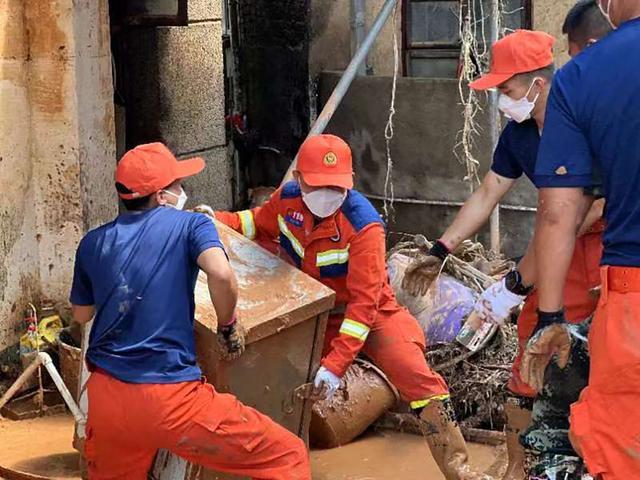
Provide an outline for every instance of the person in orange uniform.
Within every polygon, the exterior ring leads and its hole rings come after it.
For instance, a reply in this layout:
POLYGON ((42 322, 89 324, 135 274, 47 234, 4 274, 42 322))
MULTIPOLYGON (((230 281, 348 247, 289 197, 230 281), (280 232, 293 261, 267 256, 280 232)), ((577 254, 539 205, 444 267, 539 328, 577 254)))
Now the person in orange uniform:
POLYGON ((166 449, 192 462, 215 470, 263 480, 312 480, 309 456, 303 441, 265 415, 241 403, 232 395, 220 393, 203 379, 196 357, 194 334, 194 289, 199 269, 206 274, 212 303, 218 317, 218 338, 224 358, 235 358, 244 351, 244 340, 235 315, 237 283, 215 226, 208 216, 182 210, 187 199, 180 180, 201 172, 206 165, 201 158, 180 161, 161 143, 139 145, 125 154, 116 167, 116 188, 126 210, 114 220, 87 233, 78 246, 70 299, 75 320, 82 325, 93 320, 86 358, 91 374, 87 383, 88 417, 84 454, 91 480, 145 480, 158 449, 166 449))
MULTIPOLYGON (((541 135, 545 124, 547 98, 554 72, 552 44, 554 38, 541 31, 519 30, 500 39, 492 47, 492 64, 490 72, 469 85, 478 91, 496 87, 500 94, 497 106, 511 119, 503 130, 495 150, 492 166, 481 185, 467 201, 454 220, 429 252, 415 260, 406 271, 403 286, 413 295, 424 295, 449 255, 463 240, 471 237, 489 218, 491 212, 522 175, 533 178, 541 135)), ((536 406, 534 420, 543 420, 530 427, 535 396, 541 385, 534 389, 521 379, 520 370, 524 350, 538 323, 537 307, 538 303, 537 291, 533 289, 536 275, 531 246, 517 268, 483 292, 475 307, 476 312, 488 321, 503 325, 513 309, 524 301, 524 307, 517 320, 519 343, 518 354, 512 366, 508 388, 511 394, 505 404, 507 441, 509 464, 503 480, 521 480, 527 470, 531 471, 551 458, 558 473, 561 456, 570 471, 579 460, 568 444, 566 419, 569 405, 566 401, 572 391, 577 396, 586 381, 586 375, 573 375, 547 385, 551 399, 536 406), (546 429, 533 428, 539 423, 545 423, 546 429), (525 461, 524 439, 529 459, 525 461), (521 437, 529 431, 529 438, 521 437)), ((604 202, 601 198, 593 204, 577 235, 576 247, 564 288, 564 297, 567 320, 578 324, 594 313, 597 302, 596 288, 600 283, 599 264, 602 251, 601 238, 604 224, 601 218, 604 202)), ((611 30, 594 3, 588 4, 581 2, 570 13, 563 29, 573 43, 572 53, 577 54, 611 30)), ((587 209, 593 200, 593 185, 585 191, 583 202, 587 209)), ((535 478, 547 478, 537 474, 535 478)))
POLYGON ((429 367, 425 359, 425 337, 417 321, 397 302, 388 281, 385 257, 385 229, 379 214, 365 197, 353 189, 352 157, 350 147, 341 139, 332 135, 319 135, 308 138, 299 149, 295 179, 279 188, 262 207, 235 213, 215 212, 216 218, 251 239, 258 241, 279 239, 281 255, 286 255, 299 268, 335 291, 337 295, 336 307, 330 317, 326 334, 322 362, 315 379, 316 387, 324 386, 329 397, 338 389, 343 375, 361 351, 382 369, 420 418, 429 424, 427 439, 431 452, 447 480, 483 478, 470 470, 465 442, 453 416, 448 388, 443 378, 429 367))
POLYGON ((575 57, 558 72, 552 86, 547 107, 547 119, 537 158, 534 180, 540 191, 535 237, 536 270, 538 274, 538 333, 533 336, 526 349, 521 372, 526 383, 538 385, 548 362, 566 352, 573 342, 572 328, 567 325, 566 303, 562 291, 573 254, 576 226, 584 216, 582 188, 589 185, 594 175, 601 176, 606 205, 605 212, 606 226, 603 236, 604 248, 601 265, 601 294, 589 335, 590 368, 588 386, 582 391, 579 401, 571 406, 571 441, 586 463, 590 474, 600 480, 627 480, 640 478, 640 336, 640 212, 638 194, 640 179, 640 129, 637 113, 640 109, 640 6, 639 0, 598 0, 605 17, 616 28, 606 37, 575 57))

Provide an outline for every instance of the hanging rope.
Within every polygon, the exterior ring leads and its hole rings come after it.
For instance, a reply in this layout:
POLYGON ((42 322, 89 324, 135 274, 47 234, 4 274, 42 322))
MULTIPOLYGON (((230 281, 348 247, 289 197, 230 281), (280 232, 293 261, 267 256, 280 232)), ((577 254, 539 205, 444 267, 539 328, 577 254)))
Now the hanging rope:
POLYGON ((394 136, 394 131, 393 118, 396 112, 395 109, 397 82, 399 71, 399 48, 396 28, 396 24, 398 6, 402 0, 398 0, 395 5, 394 9, 392 22, 393 40, 394 64, 394 68, 392 84, 391 99, 389 109, 389 114, 384 134, 385 137, 387 161, 384 188, 384 195, 383 208, 385 220, 388 224, 390 215, 394 210, 394 187, 392 178, 393 162, 391 155, 391 141, 394 136))

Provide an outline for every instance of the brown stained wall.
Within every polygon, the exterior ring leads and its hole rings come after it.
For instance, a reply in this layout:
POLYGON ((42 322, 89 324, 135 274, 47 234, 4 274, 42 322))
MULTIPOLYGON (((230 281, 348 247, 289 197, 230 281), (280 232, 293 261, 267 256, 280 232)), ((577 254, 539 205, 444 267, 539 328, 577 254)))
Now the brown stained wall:
MULTIPOLYGON (((311 27, 310 70, 311 78, 315 79, 320 71, 343 70, 352 57, 350 24, 351 20, 351 0, 311 0, 311 27)), ((576 0, 533 0, 533 29, 546 31, 556 37, 555 56, 557 65, 563 65, 568 59, 566 42, 561 32, 562 23, 566 14, 576 0)), ((388 20, 369 55, 369 61, 375 75, 391 75, 394 67, 393 58, 393 38, 392 21, 388 20)), ((385 0, 366 0, 366 30, 369 29, 385 0)), ((400 47, 402 46, 401 15, 399 10, 396 19, 396 30, 400 47)))
POLYGON ((569 9, 575 4, 575 0, 534 0, 533 13, 533 24, 535 29, 541 30, 553 35, 556 39, 556 43, 554 47, 554 53, 556 65, 561 66, 569 60, 566 40, 562 33, 562 24, 569 9))
POLYGON ((3 193, 0 208, 0 351, 15 342, 22 329, 21 319, 28 300, 38 301, 43 295, 66 307, 76 245, 85 231, 111 218, 115 213, 116 202, 111 190, 114 155, 112 89, 106 0, 61 0, 57 1, 23 0, 7 0, 0 10, 0 189, 3 193))

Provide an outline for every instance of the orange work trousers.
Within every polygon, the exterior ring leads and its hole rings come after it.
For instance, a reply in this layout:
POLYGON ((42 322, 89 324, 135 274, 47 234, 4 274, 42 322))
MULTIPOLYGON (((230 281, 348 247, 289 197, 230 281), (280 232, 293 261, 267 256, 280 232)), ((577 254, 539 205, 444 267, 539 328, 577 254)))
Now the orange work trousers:
MULTIPOLYGON (((383 371, 390 381, 398 390, 403 400, 409 403, 412 408, 420 408, 426 406, 431 399, 448 397, 449 393, 448 387, 445 381, 440 375, 430 368, 425 359, 425 353, 426 343, 424 333, 416 319, 403 307, 392 311, 380 311, 363 347, 362 352, 373 361, 375 365, 383 371)), ((331 349, 331 342, 338 334, 343 319, 343 315, 331 315, 329 320, 325 337, 323 356, 327 355, 331 349)))
MULTIPOLYGON (((600 285, 600 262, 602 254, 602 223, 597 223, 590 231, 576 239, 574 253, 567 276, 563 294, 566 320, 572 323, 580 323, 591 315, 596 309, 598 298, 593 289, 600 285)), ((519 371, 524 350, 537 324, 537 309, 538 303, 537 292, 534 291, 526 300, 518 320, 519 351, 512 367, 512 374, 508 384, 509 390, 517 395, 527 397, 535 397, 535 393, 521 378, 519 371)))
POLYGON ((87 387, 89 404, 85 451, 90 480, 145 480, 157 450, 166 449, 193 463, 218 471, 259 479, 288 480, 311 480, 310 464, 307 450, 302 440, 254 409, 244 406, 233 396, 216 392, 212 385, 203 382, 188 382, 173 384, 132 384, 122 382, 99 370, 91 374, 87 387))
POLYGON ((571 406, 570 426, 572 438, 583 457, 591 475, 600 475, 601 480, 628 480, 640 478, 640 268, 612 267, 602 267, 602 291, 589 336, 590 372, 588 386, 582 391, 579 401, 571 406))

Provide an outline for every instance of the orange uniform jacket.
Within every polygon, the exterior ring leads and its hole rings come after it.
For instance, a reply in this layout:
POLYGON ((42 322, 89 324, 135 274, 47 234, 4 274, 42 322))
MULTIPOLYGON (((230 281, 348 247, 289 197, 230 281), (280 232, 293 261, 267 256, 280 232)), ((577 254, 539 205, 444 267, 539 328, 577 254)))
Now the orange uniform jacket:
POLYGON ((273 194, 268 202, 261 207, 235 213, 227 212, 216 212, 216 218, 250 239, 260 241, 279 240, 280 250, 286 253, 295 265, 336 292, 336 310, 344 311, 344 317, 338 335, 331 341, 331 352, 321 361, 324 366, 338 376, 344 375, 366 340, 370 330, 377 320, 379 312, 394 312, 401 308, 397 303, 388 281, 385 256, 385 239, 383 222, 374 207, 358 191, 350 190, 343 205, 334 215, 316 223, 313 216, 303 202, 299 185, 295 182, 289 182, 273 194))

